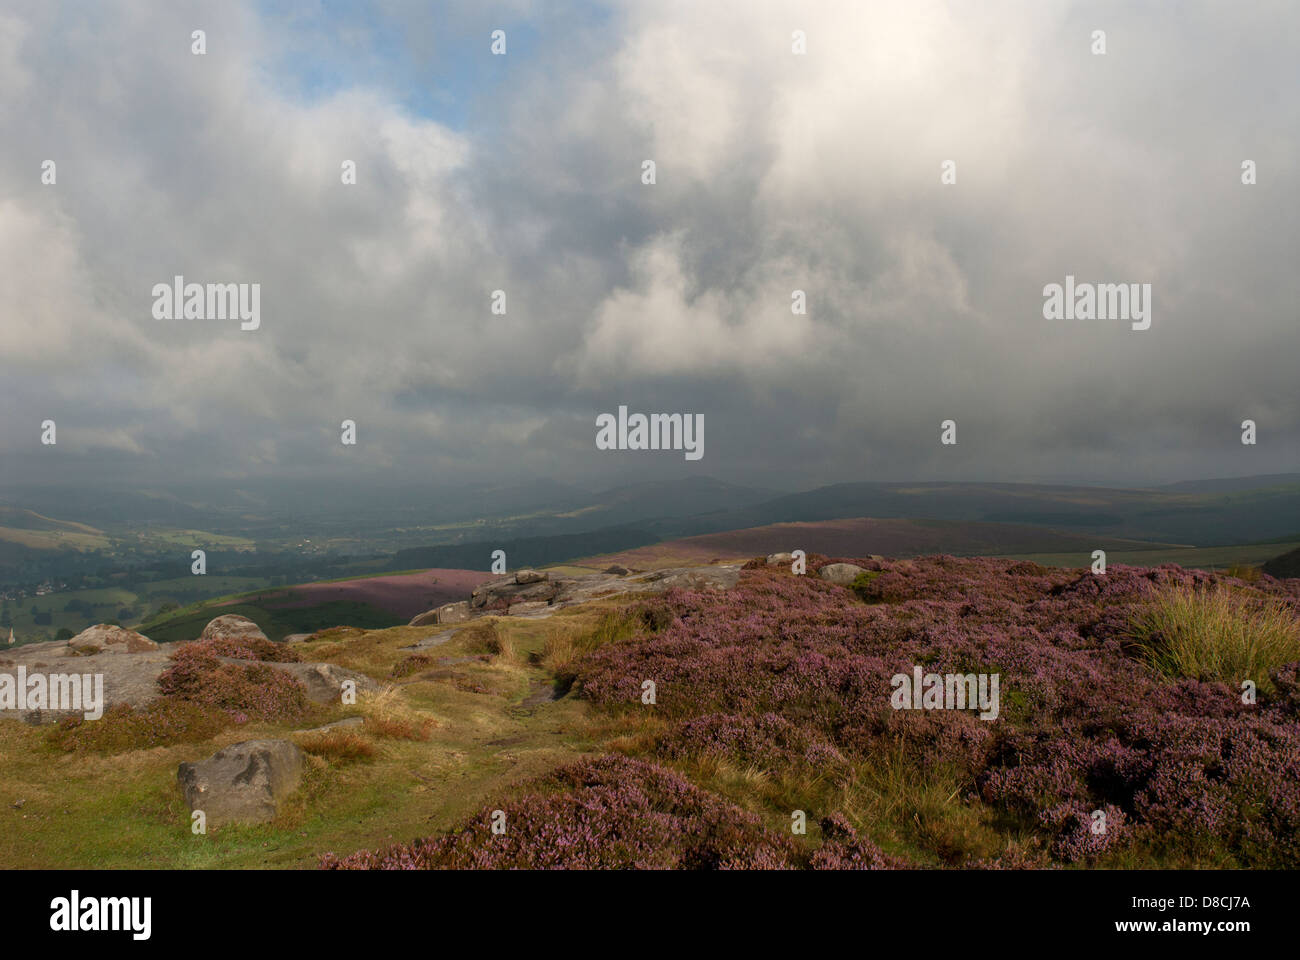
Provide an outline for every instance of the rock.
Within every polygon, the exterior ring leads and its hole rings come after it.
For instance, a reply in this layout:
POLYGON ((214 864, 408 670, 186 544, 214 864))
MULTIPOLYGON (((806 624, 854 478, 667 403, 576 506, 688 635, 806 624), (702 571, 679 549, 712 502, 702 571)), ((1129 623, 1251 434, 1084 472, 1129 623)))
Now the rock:
POLYGON ((199 639, 204 640, 217 638, 228 639, 253 639, 268 640, 266 636, 253 621, 245 617, 237 615, 222 615, 211 620, 205 627, 199 639))
POLYGON ((739 567, 703 566, 699 567, 665 570, 651 576, 657 581, 658 590, 665 590, 677 587, 693 590, 719 590, 733 588, 739 580, 739 567))
POLYGON ((513 604, 508 608, 507 613, 510 616, 531 615, 550 610, 551 605, 543 601, 527 601, 513 604))
POLYGON ((525 584, 518 584, 510 580, 499 580, 484 585, 473 591, 469 603, 470 609, 485 612, 496 610, 503 610, 514 603, 526 601, 549 601, 554 599, 560 591, 562 583, 543 579, 525 584))
POLYGON ((353 680, 356 692, 379 690, 380 685, 369 677, 356 671, 327 662, 280 662, 260 661, 223 657, 218 657, 221 662, 245 665, 260 665, 272 668, 291 675, 305 686, 308 698, 316 703, 340 703, 344 681, 353 680))
POLYGON ((80 655, 92 655, 100 653, 140 653, 158 649, 158 644, 137 632, 114 625, 99 624, 86 629, 66 642, 70 650, 80 655))
MULTIPOLYGON (((170 663, 169 656, 176 644, 153 644, 139 653, 120 649, 121 644, 114 644, 98 653, 78 654, 62 641, 46 641, 17 647, 6 651, 0 666, 0 673, 17 677, 19 666, 25 666, 29 674, 38 671, 48 674, 90 674, 103 676, 104 709, 118 703, 140 706, 159 696, 157 678, 170 663)), ((58 712, 45 710, 39 716, 40 723, 58 719, 58 712)), ((19 718, 19 711, 0 710, 0 720, 6 717, 19 718)), ((28 722, 39 718, 32 716, 28 722)))
POLYGON ((793 562, 793 554, 789 552, 779 552, 766 556, 766 563, 770 565, 783 564, 788 564, 793 562))
POLYGON ((408 626, 424 626, 434 624, 452 624, 466 622, 471 618, 470 601, 458 601, 453 603, 448 603, 418 615, 409 622, 408 626))
POLYGON ((823 579, 841 586, 846 586, 852 583, 860 573, 864 573, 865 569, 854 564, 842 563, 833 563, 821 568, 819 575, 823 579))
POLYGON ((549 574, 530 569, 523 569, 516 572, 514 578, 515 584, 524 585, 540 582, 549 579, 549 574))
POLYGON ((279 803, 299 786, 302 772, 303 753, 297 746, 286 740, 250 740, 230 745, 198 763, 185 762, 179 765, 177 778, 191 811, 203 810, 208 825, 236 822, 267 822, 275 817, 279 803))
POLYGON ((353 716, 325 724, 321 726, 305 730, 295 731, 295 733, 302 734, 315 734, 326 733, 338 729, 364 726, 364 717, 353 716))
POLYGON ((437 622, 441 624, 452 624, 466 622, 471 618, 469 601, 459 601, 454 603, 445 604, 437 609, 437 622))
POLYGON ((302 643, 308 641, 312 635, 307 633, 296 633, 285 636, 283 640, 284 644, 289 644, 302 643))
POLYGON ((614 564, 605 569, 602 573, 619 576, 625 576, 629 574, 630 570, 622 565, 614 564))

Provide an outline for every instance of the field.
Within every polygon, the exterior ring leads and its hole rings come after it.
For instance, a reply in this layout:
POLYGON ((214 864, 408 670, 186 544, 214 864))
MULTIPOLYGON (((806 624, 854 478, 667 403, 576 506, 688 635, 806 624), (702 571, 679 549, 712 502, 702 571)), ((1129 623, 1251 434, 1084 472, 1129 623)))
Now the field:
POLYGON ((256 621, 270 638, 277 641, 293 633, 311 633, 324 628, 344 624, 372 630, 405 624, 416 615, 444 603, 467 599, 472 589, 492 576, 481 571, 438 569, 397 574, 379 574, 356 578, 300 584, 281 589, 260 589, 189 606, 141 625, 142 632, 159 642, 195 639, 210 619, 225 614, 237 614, 256 621))
MULTIPOLYGON (((177 763, 206 756, 226 744, 255 737, 294 735, 282 724, 249 722, 201 744, 181 744, 107 755, 60 753, 48 744, 49 729, 0 719, 0 761, 7 773, 0 790, 0 868, 312 868, 325 850, 348 851, 450 827, 483 803, 523 781, 590 754, 601 740, 601 726, 591 724, 587 704, 572 698, 556 701, 537 693, 551 689, 552 676, 529 656, 541 653, 550 630, 543 623, 500 620, 510 656, 485 656, 483 628, 464 630, 434 654, 466 661, 396 681, 401 713, 433 724, 427 741, 367 736, 375 755, 355 763, 315 757, 298 800, 273 825, 220 828, 198 838, 188 828, 188 813, 174 786, 177 763)), ((393 667, 410 654, 400 648, 428 634, 427 628, 399 627, 366 633, 343 631, 346 641, 305 644, 309 657, 337 661, 391 684, 393 667)), ((393 713, 364 699, 358 706, 323 709, 298 725, 303 728, 343 717, 393 713)), ((574 630, 591 627, 605 608, 597 606, 560 615, 574 630)))
POLYGON ((69 629, 75 634, 94 624, 113 620, 127 626, 135 626, 151 615, 164 603, 190 604, 205 599, 224 596, 265 586, 267 580, 259 578, 217 576, 188 576, 139 585, 132 589, 116 587, 63 591, 9 601, 6 606, 16 639, 21 643, 53 638, 60 629, 69 629), (49 623, 37 623, 38 615, 43 621, 48 617, 49 623))
POLYGON ((380 574, 363 577, 295 585, 275 594, 266 593, 259 598, 260 604, 271 610, 285 610, 315 606, 331 602, 347 602, 376 608, 407 621, 418 614, 445 603, 466 599, 474 588, 493 576, 482 571, 435 568, 429 570, 400 574, 380 574))
POLYGON ((884 518, 860 518, 778 524, 696 536, 600 556, 582 562, 586 566, 601 567, 613 562, 640 569, 709 561, 716 559, 744 559, 797 549, 832 556, 863 556, 873 554, 898 557, 945 553, 961 556, 1002 556, 1043 552, 1074 557, 1074 566, 1089 563, 1092 550, 1100 548, 1108 551, 1151 549, 1174 550, 1177 545, 1148 543, 1111 537, 1091 537, 1020 524, 884 518))

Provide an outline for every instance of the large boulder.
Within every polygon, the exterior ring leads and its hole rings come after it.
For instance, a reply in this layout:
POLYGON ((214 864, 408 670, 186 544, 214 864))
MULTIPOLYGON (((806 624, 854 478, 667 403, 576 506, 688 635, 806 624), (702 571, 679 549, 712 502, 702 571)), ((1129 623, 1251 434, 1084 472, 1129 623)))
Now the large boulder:
POLYGON ((252 740, 229 745, 204 761, 194 763, 186 762, 179 765, 177 778, 191 811, 203 810, 208 825, 237 822, 256 823, 273 819, 281 802, 298 787, 302 775, 303 753, 296 745, 286 740, 252 740))
POLYGON ((524 584, 518 584, 511 580, 498 580, 481 586, 473 591, 469 603, 471 609, 486 612, 505 609, 514 603, 528 601, 551 601, 560 593, 562 583, 545 579, 524 584))
POLYGON ((516 572, 514 579, 516 584, 523 585, 535 583, 547 580, 549 578, 549 574, 530 569, 522 569, 516 572))
POLYGON ((200 636, 199 640, 220 639, 257 639, 265 641, 267 637, 253 621, 243 616, 230 614, 217 617, 210 621, 205 627, 200 636))
POLYGON ((409 626, 423 626, 435 624, 453 624, 465 622, 471 618, 470 601, 458 601, 443 605, 418 615, 410 621, 409 626))
POLYGON ((860 573, 866 572, 864 568, 854 564, 844 563, 833 563, 822 567, 819 573, 821 578, 837 585, 846 586, 852 583, 860 573))
POLYGON ((142 634, 119 626, 107 624, 98 624, 83 631, 67 641, 68 649, 79 655, 91 655, 103 653, 140 653, 158 649, 158 644, 142 634))
POLYGON ((438 623, 439 608, 435 608, 417 615, 409 621, 408 626, 424 626, 438 623))
POLYGON ((785 564, 789 564, 793 562, 793 554, 789 552, 777 552, 766 557, 766 563, 770 565, 785 564))
POLYGON ((458 601, 453 603, 445 604, 437 609, 437 623, 444 624, 455 624, 468 621, 471 617, 469 601, 458 601))
POLYGON ((700 566, 689 568, 672 568, 655 572, 645 578, 646 582, 654 584, 654 593, 678 587, 690 590, 725 590, 736 586, 739 579, 739 567, 729 566, 700 566))

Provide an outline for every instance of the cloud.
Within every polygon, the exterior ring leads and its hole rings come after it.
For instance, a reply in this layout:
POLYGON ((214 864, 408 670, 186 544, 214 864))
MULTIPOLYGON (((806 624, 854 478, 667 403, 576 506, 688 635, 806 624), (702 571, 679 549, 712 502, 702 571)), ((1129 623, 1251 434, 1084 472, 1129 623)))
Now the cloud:
POLYGON ((1296 107, 1288 46, 1300 13, 1281 3, 1233 14, 1213 4, 1132 4, 1096 12, 1070 4, 812 3, 518 4, 494 13, 453 5, 433 36, 423 5, 392 3, 333 22, 318 12, 282 19, 253 3, 143 9, 125 2, 99 5, 85 25, 60 4, 26 4, 0 18, 0 124, 9 148, 0 159, 0 256, 10 268, 0 335, 9 411, 0 430, 0 456, 10 480, 47 480, 54 460, 31 455, 40 418, 58 416, 61 460, 121 480, 307 473, 472 480, 553 476, 570 481, 682 472, 681 461, 633 461, 594 450, 594 415, 624 402, 638 409, 705 413, 710 449, 695 471, 800 487, 850 478, 1032 478, 1137 481, 1295 469, 1300 403, 1293 387, 1297 347, 1296 107), (1153 284, 1154 326, 1138 335, 1124 323, 1043 321, 1041 288, 1065 277, 1153 284), (149 289, 179 273, 196 282, 260 282, 264 325, 253 334, 224 321, 153 321, 149 289), (491 59, 486 34, 498 23, 512 36, 509 56, 491 59), (1240 446, 1236 426, 1248 415, 1260 419, 1260 446, 1240 446), (959 420, 959 447, 940 448, 938 422, 959 420), (337 443, 342 419, 358 421, 359 447, 337 443), (190 54, 189 32, 207 30, 208 55, 190 54), (1259 185, 1241 186, 1240 162, 1257 161, 1259 185), (40 184, 40 162, 58 161, 58 185, 40 184), (1088 52, 1097 26, 1108 30, 1108 54, 1088 52), (341 161, 356 161, 357 185, 340 183, 341 161), (808 315, 790 313, 794 289, 807 292, 808 315), (658 183, 639 182, 644 159, 656 160, 658 183), (509 296, 504 317, 488 310, 495 289, 509 296), (806 32, 808 54, 791 54, 794 29, 806 32), (957 184, 939 183, 944 160, 956 162, 957 184))

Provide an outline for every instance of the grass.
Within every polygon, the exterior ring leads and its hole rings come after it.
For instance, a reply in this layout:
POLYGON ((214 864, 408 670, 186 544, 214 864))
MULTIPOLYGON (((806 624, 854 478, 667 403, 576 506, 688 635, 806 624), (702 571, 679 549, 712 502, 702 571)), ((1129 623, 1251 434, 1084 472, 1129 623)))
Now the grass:
POLYGON ((1282 665, 1300 660, 1300 620, 1280 599, 1248 597, 1224 585, 1209 589, 1173 588, 1162 590, 1132 621, 1130 639, 1154 667, 1170 677, 1187 677, 1209 681, 1221 681, 1237 689, 1243 680, 1251 680, 1264 692, 1273 692, 1269 674, 1282 665))
POLYGON ((297 743, 305 752, 331 760, 346 762, 374 758, 376 751, 374 745, 365 738, 352 731, 342 730, 333 730, 302 737, 297 743))
POLYGON ((139 627, 140 631, 157 642, 186 641, 196 639, 210 620, 218 616, 230 614, 243 616, 255 621, 270 639, 279 640, 292 633, 310 633, 340 624, 347 624, 366 629, 381 629, 398 625, 406 621, 371 605, 350 601, 331 601, 307 607, 272 609, 245 602, 228 605, 204 603, 139 627))
MULTIPOLYGON (((457 629, 445 644, 423 650, 443 676, 430 680, 425 669, 382 691, 309 718, 313 725, 361 715, 363 725, 329 731, 297 731, 294 724, 251 721, 198 741, 153 745, 135 736, 133 721, 127 737, 99 735, 75 746, 50 743, 52 729, 0 718, 0 868, 192 869, 313 868, 322 852, 348 853, 437 833, 511 792, 515 785, 605 749, 586 703, 573 697, 526 706, 523 702, 539 688, 550 689, 555 678, 539 664, 550 621, 491 618, 493 641, 485 629, 457 629), (203 759, 227 745, 247 739, 288 737, 308 751, 303 785, 270 824, 211 828, 205 837, 189 832, 189 811, 175 783, 178 763, 203 759), (486 662, 476 658, 487 641, 497 648, 486 662), (440 658, 465 662, 437 665, 440 658), (471 684, 488 692, 463 689, 471 684)), ((392 668, 416 652, 406 648, 434 631, 403 626, 380 630, 333 630, 300 646, 304 660, 336 662, 390 685, 392 668)), ((558 612, 552 620, 595 627, 610 604, 558 612)))
POLYGON ((638 623, 625 610, 606 610, 595 622, 557 618, 547 623, 545 637, 538 660, 543 667, 555 676, 562 685, 573 680, 571 666, 581 657, 603 645, 625 639, 635 633, 638 623))
MULTIPOLYGON (((528 781, 584 756, 613 751, 667 764, 699 785, 733 801, 788 837, 793 810, 807 812, 808 834, 792 838, 812 849, 821 843, 819 818, 835 812, 889 853, 923 866, 963 865, 1002 856, 1014 861, 1042 860, 1031 829, 977 799, 970 777, 955 769, 918 769, 900 744, 833 768, 814 765, 758 765, 709 754, 668 761, 656 755, 656 744, 672 724, 654 711, 603 712, 571 695, 552 700, 537 691, 566 690, 577 660, 604 645, 622 643, 648 624, 638 603, 625 598, 596 601, 540 619, 487 617, 458 628, 328 629, 295 648, 305 660, 333 662, 364 673, 386 686, 351 705, 323 708, 312 724, 359 716, 361 725, 327 730, 296 730, 291 723, 254 721, 205 736, 196 713, 194 738, 163 743, 144 734, 138 715, 77 727, 67 734, 0 721, 0 868, 249 868, 312 867, 321 852, 349 853, 442 832, 528 781), (308 753, 303 785, 269 825, 216 827, 203 837, 190 834, 187 809, 174 783, 177 763, 204 758, 229 743, 261 737, 290 737, 308 753), (446 641, 412 650, 413 643, 446 633, 446 641)), ((1175 676, 1219 672, 1229 683, 1248 676, 1264 688, 1270 667, 1300 658, 1300 637, 1294 615, 1276 605, 1246 600, 1239 590, 1160 594, 1135 626, 1135 638, 1175 676)), ((1215 866, 1214 854, 1125 847, 1097 864, 1112 867, 1215 866)), ((183 731, 189 715, 173 718, 183 731)))

